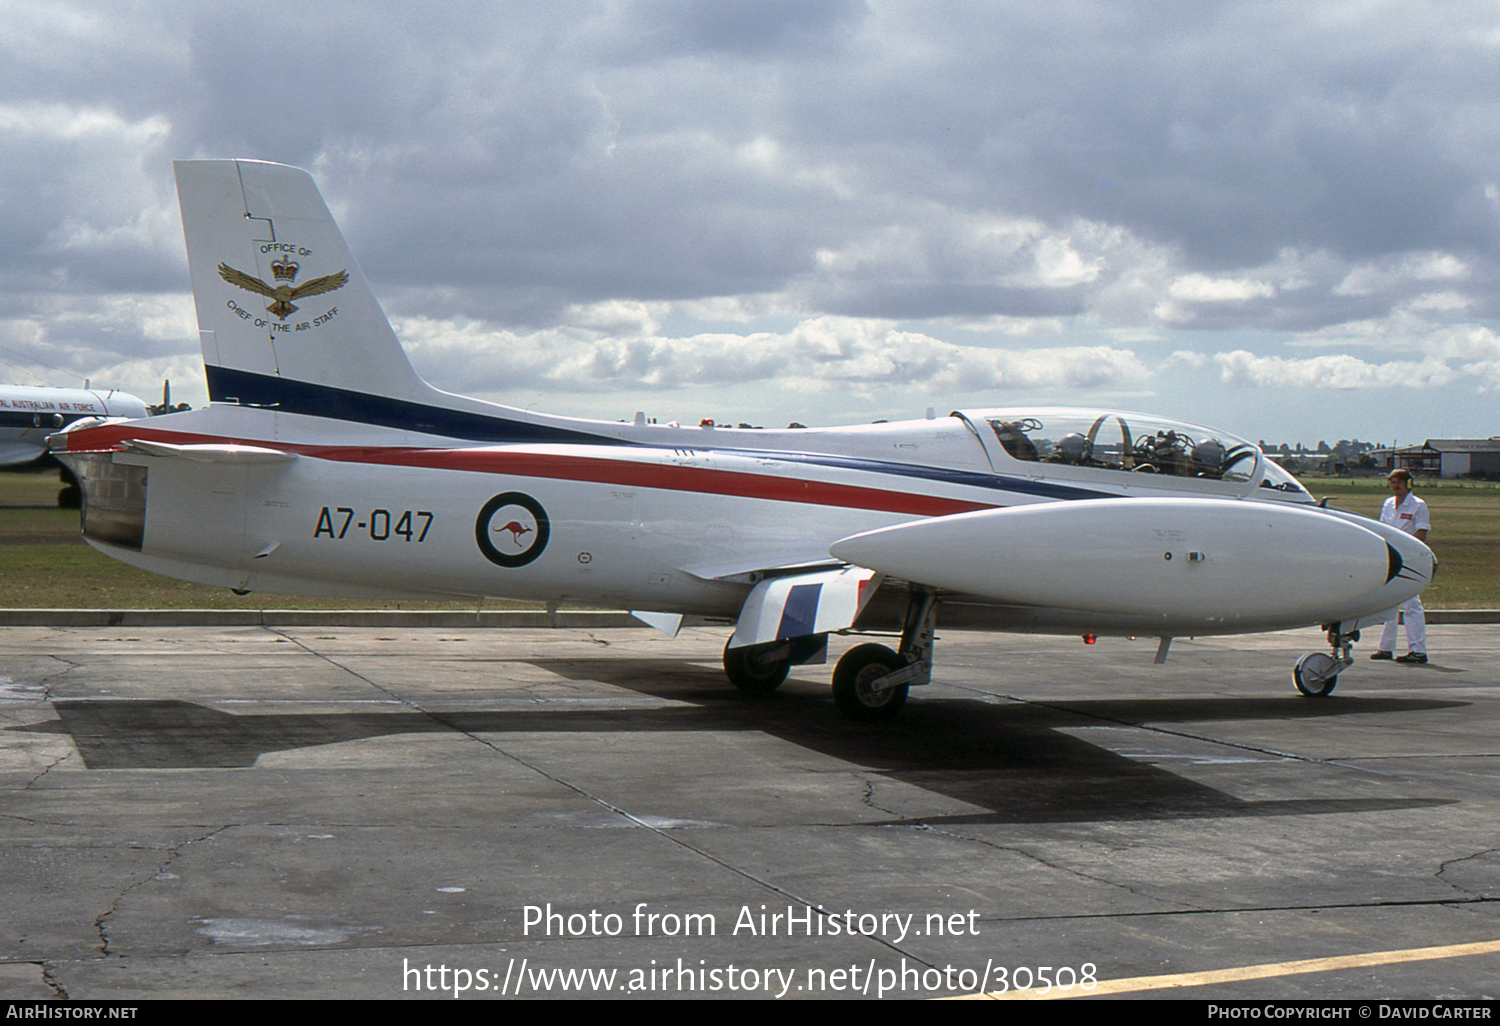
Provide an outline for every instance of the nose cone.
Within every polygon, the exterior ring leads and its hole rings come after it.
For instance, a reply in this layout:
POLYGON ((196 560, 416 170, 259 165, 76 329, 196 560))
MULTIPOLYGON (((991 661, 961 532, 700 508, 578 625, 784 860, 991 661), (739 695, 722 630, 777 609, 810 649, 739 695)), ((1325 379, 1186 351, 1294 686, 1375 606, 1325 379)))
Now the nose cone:
POLYGON ((1384 591, 1394 604, 1400 604, 1415 596, 1431 583, 1436 569, 1437 560, 1431 549, 1423 542, 1402 532, 1392 532, 1386 535, 1389 558, 1388 576, 1384 591))

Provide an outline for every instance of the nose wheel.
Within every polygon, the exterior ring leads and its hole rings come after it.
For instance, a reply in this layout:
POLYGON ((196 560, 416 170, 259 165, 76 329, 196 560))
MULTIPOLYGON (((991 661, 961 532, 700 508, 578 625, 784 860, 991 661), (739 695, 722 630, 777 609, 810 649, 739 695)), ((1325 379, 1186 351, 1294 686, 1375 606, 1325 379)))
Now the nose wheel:
POLYGON ((1329 696, 1335 688, 1340 668, 1337 661, 1332 655, 1320 652, 1305 654, 1296 663, 1293 670, 1293 678, 1296 689, 1305 697, 1320 698, 1329 696))
POLYGON ((1333 692, 1340 672, 1353 664, 1350 652, 1352 643, 1359 640, 1359 631, 1342 632, 1337 624, 1327 628, 1327 636, 1332 653, 1315 652, 1304 655, 1294 664, 1293 675, 1294 686, 1304 697, 1317 698, 1327 697, 1333 692))

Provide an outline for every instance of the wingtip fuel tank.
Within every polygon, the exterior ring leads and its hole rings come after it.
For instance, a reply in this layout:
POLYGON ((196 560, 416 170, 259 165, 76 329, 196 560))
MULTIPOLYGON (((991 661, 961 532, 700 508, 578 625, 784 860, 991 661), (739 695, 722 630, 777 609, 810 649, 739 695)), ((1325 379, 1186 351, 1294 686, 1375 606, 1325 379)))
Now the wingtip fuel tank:
POLYGON ((1391 608, 1420 590, 1431 577, 1431 553, 1419 541, 1388 539, 1373 521, 1368 526, 1321 510, 1258 502, 1169 497, 1103 499, 1002 508, 926 519, 854 535, 829 546, 833 557, 901 579, 1006 603, 1078 610, 1117 616, 1149 614, 1150 626, 1209 632, 1216 627, 1295 626, 1326 621, 1330 613, 1367 608, 1366 613, 1391 608))

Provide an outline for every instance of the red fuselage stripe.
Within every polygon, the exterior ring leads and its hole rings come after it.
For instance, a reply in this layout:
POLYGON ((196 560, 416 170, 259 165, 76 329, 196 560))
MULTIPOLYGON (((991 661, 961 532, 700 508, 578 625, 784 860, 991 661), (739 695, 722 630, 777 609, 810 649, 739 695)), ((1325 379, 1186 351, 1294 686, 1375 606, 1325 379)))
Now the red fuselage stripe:
POLYGON ((891 512, 919 516, 937 516, 993 508, 997 504, 776 476, 663 463, 517 451, 500 448, 466 449, 304 445, 106 426, 73 432, 68 437, 70 452, 112 449, 133 438, 179 445, 208 444, 235 444, 268 446, 314 458, 347 463, 415 467, 564 480, 891 512))

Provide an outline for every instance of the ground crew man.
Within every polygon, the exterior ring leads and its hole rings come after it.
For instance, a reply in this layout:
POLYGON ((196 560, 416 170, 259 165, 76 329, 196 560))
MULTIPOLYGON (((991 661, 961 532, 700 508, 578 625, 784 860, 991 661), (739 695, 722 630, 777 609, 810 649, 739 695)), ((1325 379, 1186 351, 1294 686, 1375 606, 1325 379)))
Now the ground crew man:
MULTIPOLYGON (((1385 623, 1377 651, 1371 654, 1370 659, 1422 664, 1428 661, 1425 640, 1425 615, 1418 595, 1400 607, 1400 616, 1385 623), (1404 619, 1408 651, 1404 656, 1394 657, 1398 619, 1404 619)), ((1412 476, 1406 469, 1395 469, 1387 477, 1393 495, 1385 500, 1379 519, 1381 523, 1392 525, 1425 542, 1430 526, 1426 503, 1411 492, 1412 476)))

